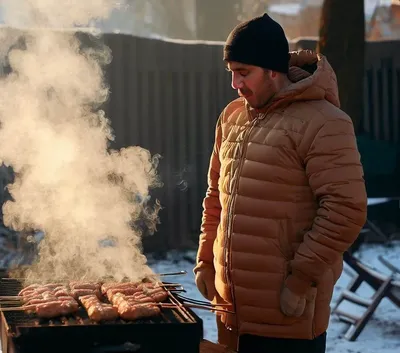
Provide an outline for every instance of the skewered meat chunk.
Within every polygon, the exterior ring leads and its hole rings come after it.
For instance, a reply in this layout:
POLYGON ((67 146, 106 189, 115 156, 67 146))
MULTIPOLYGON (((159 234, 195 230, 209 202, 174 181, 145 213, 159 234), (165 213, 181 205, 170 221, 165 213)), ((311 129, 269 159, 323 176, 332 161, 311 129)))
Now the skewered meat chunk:
POLYGON ((101 291, 103 295, 106 295, 107 291, 110 290, 116 290, 129 289, 138 287, 138 283, 134 282, 127 282, 121 283, 115 282, 112 282, 108 283, 104 283, 101 287, 101 291))
POLYGON ((127 302, 133 305, 135 304, 146 303, 153 303, 155 304, 154 300, 150 297, 144 296, 132 296, 134 295, 128 296, 121 293, 116 293, 111 299, 110 301, 113 305, 117 307, 123 302, 127 302))
POLYGON ((44 304, 37 305, 36 310, 36 314, 40 317, 47 318, 51 318, 68 315, 73 313, 77 311, 79 307, 78 303, 75 301, 55 301, 44 304))
POLYGON ((46 318, 48 318, 65 315, 69 314, 78 310, 79 305, 73 297, 69 295, 62 295, 66 288, 58 285, 57 287, 49 287, 49 286, 42 288, 37 287, 37 289, 35 292, 28 295, 22 295, 22 301, 24 302, 23 307, 28 308, 33 308, 37 315, 46 318), (42 289, 47 289, 43 292, 42 289), (58 296, 55 296, 57 292, 58 296))
POLYGON ((25 303, 29 303, 34 300, 49 300, 49 299, 53 300, 57 300, 57 297, 51 291, 47 291, 45 292, 28 296, 22 297, 22 301, 25 303))
POLYGON ((110 297, 109 299, 110 303, 112 303, 116 308, 122 302, 127 300, 127 296, 121 293, 117 293, 110 297))
POLYGON ((64 296, 71 296, 71 292, 68 288, 64 287, 57 289, 54 291, 54 295, 57 297, 64 296))
POLYGON ((154 299, 155 302, 160 302, 165 301, 168 297, 168 293, 164 288, 160 287, 154 287, 156 288, 149 289, 145 289, 143 290, 143 294, 149 296, 154 299))
POLYGON ((81 297, 89 295, 94 295, 98 297, 99 298, 101 298, 101 294, 100 289, 72 289, 70 293, 75 299, 79 299, 79 297, 81 297))
POLYGON ((25 311, 35 313, 38 317, 49 319, 57 317, 71 314, 77 311, 79 307, 78 303, 73 300, 58 300, 56 301, 49 301, 45 303, 41 303, 36 305, 29 305, 25 307, 25 311))
POLYGON ((24 301, 25 305, 39 304, 44 303, 51 301, 55 301, 62 300, 52 295, 47 295, 35 298, 34 298, 24 301))
POLYGON ((29 297, 33 297, 43 293, 49 292, 53 292, 64 287, 61 286, 59 285, 53 288, 43 287, 39 287, 35 289, 30 291, 26 291, 19 295, 25 298, 29 297))
POLYGON ((20 296, 27 292, 29 292, 33 291, 41 286, 38 284, 32 284, 28 286, 23 288, 18 294, 20 296))
POLYGON ((111 301, 118 310, 118 313, 121 318, 125 320, 136 320, 142 318, 156 316, 160 314, 160 309, 157 305, 152 298, 144 295, 134 295, 128 296, 121 293, 117 293, 112 296, 111 301))
POLYGON ((156 303, 154 299, 152 297, 144 295, 143 293, 136 293, 135 295, 127 296, 126 295, 126 300, 133 303, 156 303))
POLYGON ((152 283, 141 283, 133 286, 131 282, 128 287, 128 285, 120 287, 116 286, 107 289, 106 293, 104 290, 108 287, 103 285, 102 291, 107 297, 110 300, 111 297, 117 293, 121 293, 127 295, 134 295, 138 293, 138 295, 144 293, 154 297, 155 301, 159 302, 164 300, 168 297, 168 293, 164 289, 164 288, 156 284, 152 283))
POLYGON ((106 304, 101 302, 97 296, 92 294, 93 295, 88 295, 80 297, 79 299, 86 310, 88 314, 89 318, 97 322, 102 321, 107 321, 114 320, 118 318, 118 311, 115 307, 110 304, 106 304))
POLYGON ((120 317, 125 320, 138 320, 136 319, 151 317, 159 315, 161 311, 159 307, 152 303, 135 304, 131 304, 127 301, 123 301, 118 307, 118 312, 120 317))
POLYGON ((141 298, 141 299, 145 298, 149 298, 153 301, 156 302, 160 302, 165 301, 168 297, 168 292, 161 287, 157 287, 153 289, 146 289, 139 291, 136 292, 131 295, 129 295, 130 298, 138 300, 141 298))
POLYGON ((58 284, 51 283, 42 285, 38 284, 32 284, 22 289, 18 294, 20 296, 21 296, 29 292, 32 292, 40 290, 51 290, 57 287, 61 286, 61 284, 58 284))
POLYGON ((129 300, 130 300, 143 303, 146 302, 151 302, 155 303, 157 302, 154 298, 143 293, 136 293, 135 295, 129 296, 129 300))
POLYGON ((22 299, 23 302, 27 303, 31 301, 32 300, 40 300, 48 298, 52 298, 56 301, 57 297, 62 297, 71 296, 68 292, 65 287, 60 286, 53 289, 55 290, 50 290, 48 289, 44 291, 40 290, 36 292, 31 293, 22 295, 21 299, 22 299))
POLYGON ((165 301, 168 297, 168 292, 161 287, 151 288, 148 287, 138 290, 138 288, 134 288, 130 290, 126 289, 127 290, 109 289, 107 292, 107 297, 111 303, 117 306, 121 304, 124 300, 131 304, 144 303, 153 303, 165 301))
POLYGON ((120 288, 113 288, 108 290, 107 289, 106 296, 110 301, 110 298, 114 295, 118 293, 121 293, 125 295, 132 295, 139 292, 140 293, 143 291, 139 288, 133 287, 131 288, 124 288, 118 289, 120 288))
POLYGON ((73 290, 94 290, 92 291, 98 290, 101 288, 101 284, 100 283, 90 282, 70 281, 72 282, 69 282, 69 287, 73 290))

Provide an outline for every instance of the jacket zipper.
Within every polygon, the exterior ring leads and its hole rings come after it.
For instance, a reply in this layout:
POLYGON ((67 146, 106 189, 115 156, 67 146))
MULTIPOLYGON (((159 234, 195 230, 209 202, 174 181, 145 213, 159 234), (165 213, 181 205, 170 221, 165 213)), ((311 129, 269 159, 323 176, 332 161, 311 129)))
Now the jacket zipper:
MULTIPOLYGON (((230 274, 231 270, 231 247, 232 225, 232 212, 234 204, 236 200, 237 194, 237 190, 241 172, 245 158, 247 147, 247 143, 252 131, 254 127, 258 121, 263 115, 260 114, 252 123, 246 133, 244 137, 242 142, 243 150, 240 160, 238 168, 238 176, 236 179, 232 188, 230 201, 227 208, 227 216, 228 218, 226 230, 226 234, 224 248, 225 274, 227 285, 229 286, 235 313, 236 311, 236 304, 233 285, 230 274)), ((236 327, 238 327, 238 320, 236 314, 236 327)))
MULTIPOLYGON (((312 339, 315 339, 316 338, 315 331, 315 322, 314 324, 315 317, 313 317, 312 320, 312 339)), ((315 311, 315 306, 314 308, 314 313, 315 311)))

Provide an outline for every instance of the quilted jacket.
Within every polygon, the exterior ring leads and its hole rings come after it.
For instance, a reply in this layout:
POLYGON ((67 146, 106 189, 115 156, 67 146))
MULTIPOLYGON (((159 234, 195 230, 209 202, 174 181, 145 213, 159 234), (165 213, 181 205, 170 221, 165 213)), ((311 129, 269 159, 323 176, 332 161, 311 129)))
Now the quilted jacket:
POLYGON ((223 111, 217 123, 215 140, 208 176, 208 188, 203 205, 204 209, 195 272, 207 267, 215 270, 216 303, 228 303, 236 315, 223 315, 222 320, 226 326, 239 332, 272 337, 312 339, 327 330, 330 312, 330 303, 334 286, 342 271, 342 255, 356 239, 366 219, 367 199, 361 163, 351 119, 340 109, 336 76, 325 56, 306 51, 291 53, 289 78, 293 83, 278 93, 262 111, 255 111, 248 107, 244 99, 240 98, 230 103, 223 111), (281 312, 279 302, 283 284, 307 298, 306 310, 300 318, 288 317, 281 312))

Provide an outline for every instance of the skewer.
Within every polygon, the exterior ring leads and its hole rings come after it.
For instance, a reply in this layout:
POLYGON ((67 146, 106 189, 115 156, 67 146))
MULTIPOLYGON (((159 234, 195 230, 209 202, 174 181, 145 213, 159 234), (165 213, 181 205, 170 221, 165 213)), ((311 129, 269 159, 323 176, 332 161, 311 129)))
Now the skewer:
MULTIPOLYGON (((155 274, 155 276, 165 277, 166 276, 175 276, 186 275, 187 273, 186 269, 181 271, 168 273, 163 273, 155 274)), ((4 277, 0 279, 1 281, 6 280, 17 280, 22 281, 26 278, 18 277, 14 277, 12 278, 8 277, 4 277)))
MULTIPOLYGON (((168 283, 166 284, 162 284, 162 286, 173 286, 182 287, 182 285, 178 283, 168 283)), ((3 278, 0 280, 15 280, 15 278, 3 278)), ((65 285, 65 284, 60 283, 60 286, 65 285)), ((121 282, 122 285, 125 282, 121 282)), ((171 275, 169 274, 164 274, 167 275, 171 275)), ((17 279, 20 280, 24 280, 22 279, 17 279)), ((156 283, 158 284, 157 281, 156 283)))
POLYGON ((187 273, 187 271, 183 270, 183 271, 168 273, 163 273, 157 275, 159 276, 173 276, 186 275, 187 273))
POLYGON ((28 310, 27 308, 23 307, 0 307, 0 312, 15 311, 23 311, 28 310))
POLYGON ((222 306, 230 306, 230 304, 212 304, 212 303, 200 300, 198 300, 186 297, 182 295, 178 294, 177 296, 184 301, 186 301, 195 304, 204 305, 217 306, 215 307, 222 306))
MULTIPOLYGON (((181 302, 167 289, 166 289, 169 299, 171 303, 176 305, 177 308, 181 307, 182 308, 183 306, 181 302)), ((194 322, 196 321, 191 314, 185 311, 186 310, 181 310, 182 315, 188 320, 192 322, 194 322)))
POLYGON ((185 292, 186 294, 186 290, 182 288, 178 289, 174 288, 170 289, 167 289, 171 292, 185 292))
MULTIPOLYGON (((207 310, 221 312, 234 314, 234 312, 222 309, 218 309, 210 306, 196 304, 190 303, 184 303, 180 305, 182 306, 192 308, 202 309, 207 310)), ((159 305, 163 308, 176 308, 179 306, 178 305, 171 303, 173 304, 164 303, 160 303, 157 305, 159 305)))
MULTIPOLYGON (((202 305, 194 304, 188 304, 186 303, 181 305, 182 306, 196 309, 200 309, 218 312, 225 313, 229 313, 234 314, 234 312, 222 309, 218 309, 211 307, 202 305)), ((29 308, 23 307, 0 307, 0 312, 21 311, 29 311, 29 308)), ((178 308, 179 306, 175 304, 159 303, 155 304, 163 308, 178 308)))
POLYGON ((166 283, 168 284, 160 283, 156 283, 156 287, 184 287, 180 284, 178 283, 166 283))

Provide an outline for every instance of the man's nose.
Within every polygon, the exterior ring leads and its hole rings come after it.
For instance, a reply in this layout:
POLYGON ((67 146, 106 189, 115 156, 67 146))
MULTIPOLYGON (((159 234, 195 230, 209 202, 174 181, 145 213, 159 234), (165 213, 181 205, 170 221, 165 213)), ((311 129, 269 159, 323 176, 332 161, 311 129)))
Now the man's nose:
POLYGON ((242 88, 243 86, 243 82, 241 77, 239 76, 241 75, 237 75, 234 73, 233 72, 232 77, 231 84, 232 88, 236 90, 242 88))

